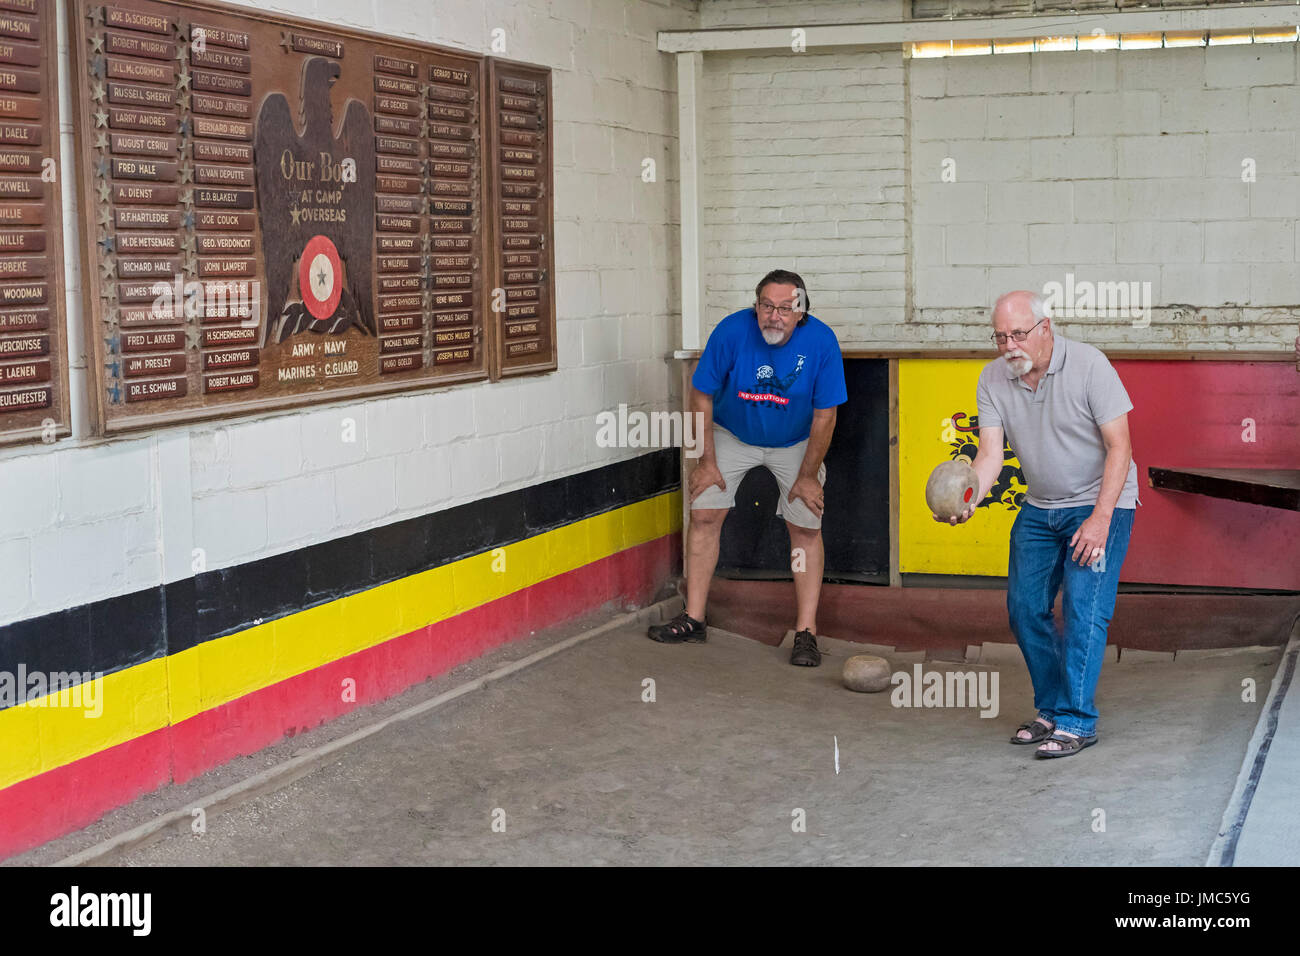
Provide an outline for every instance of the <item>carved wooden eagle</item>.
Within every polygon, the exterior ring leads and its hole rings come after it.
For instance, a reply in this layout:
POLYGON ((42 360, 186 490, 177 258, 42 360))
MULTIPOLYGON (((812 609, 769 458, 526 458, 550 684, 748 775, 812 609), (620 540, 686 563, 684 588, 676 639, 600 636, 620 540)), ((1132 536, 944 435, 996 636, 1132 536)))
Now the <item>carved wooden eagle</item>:
POLYGON ((256 183, 268 309, 261 343, 280 342, 302 331, 339 334, 356 325, 366 334, 375 334, 372 267, 375 176, 374 140, 369 109, 359 100, 349 98, 337 134, 334 128, 330 88, 341 73, 338 63, 319 56, 307 58, 302 67, 299 120, 295 125, 285 94, 276 92, 264 98, 258 115, 255 142, 256 183))

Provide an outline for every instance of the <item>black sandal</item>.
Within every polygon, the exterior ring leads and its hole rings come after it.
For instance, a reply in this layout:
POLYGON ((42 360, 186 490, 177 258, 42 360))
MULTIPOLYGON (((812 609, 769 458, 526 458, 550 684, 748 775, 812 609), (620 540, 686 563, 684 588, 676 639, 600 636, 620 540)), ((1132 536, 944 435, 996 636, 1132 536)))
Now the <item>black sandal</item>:
POLYGON ((1056 725, 1054 720, 1044 724, 1039 717, 1022 725, 1017 729, 1017 734, 1022 730, 1031 732, 1031 736, 1027 738, 1021 738, 1014 735, 1010 740, 1011 744, 1023 745, 1036 744, 1051 736, 1055 730, 1056 725))
POLYGON ((662 624, 649 626, 647 636, 659 643, 679 643, 683 642, 702 643, 707 640, 707 628, 704 622, 695 620, 683 611, 671 620, 662 624))
POLYGON ((1061 750, 1047 750, 1039 749, 1035 752, 1037 757, 1050 758, 1070 756, 1097 743, 1098 739, 1097 735, 1086 737, 1074 737, 1061 733, 1053 733, 1049 738, 1061 744, 1061 750))

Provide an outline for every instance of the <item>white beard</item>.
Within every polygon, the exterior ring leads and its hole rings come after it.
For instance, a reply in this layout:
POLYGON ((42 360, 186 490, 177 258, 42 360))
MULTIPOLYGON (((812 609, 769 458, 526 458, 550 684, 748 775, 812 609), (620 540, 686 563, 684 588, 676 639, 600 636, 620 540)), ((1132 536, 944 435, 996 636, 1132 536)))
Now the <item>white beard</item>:
POLYGON ((1017 353, 1014 358, 1010 353, 1005 359, 1012 374, 1016 377, 1020 377, 1024 375, 1032 369, 1033 363, 1032 359, 1022 353, 1017 353))
POLYGON ((760 331, 763 338, 766 343, 771 346, 776 346, 782 344, 785 338, 785 332, 780 329, 775 329, 761 328, 760 331))

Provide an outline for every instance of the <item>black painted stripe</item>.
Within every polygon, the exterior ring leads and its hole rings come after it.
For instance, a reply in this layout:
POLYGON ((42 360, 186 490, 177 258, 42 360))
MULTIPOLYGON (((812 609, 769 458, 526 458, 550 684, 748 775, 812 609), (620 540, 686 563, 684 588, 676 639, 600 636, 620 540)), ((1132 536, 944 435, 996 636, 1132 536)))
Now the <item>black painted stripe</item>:
POLYGON ((107 674, 244 629, 258 620, 271 620, 501 546, 669 491, 679 486, 678 450, 662 449, 635 458, 276 555, 0 627, 0 671, 16 673, 19 662, 30 672, 99 671, 107 674))

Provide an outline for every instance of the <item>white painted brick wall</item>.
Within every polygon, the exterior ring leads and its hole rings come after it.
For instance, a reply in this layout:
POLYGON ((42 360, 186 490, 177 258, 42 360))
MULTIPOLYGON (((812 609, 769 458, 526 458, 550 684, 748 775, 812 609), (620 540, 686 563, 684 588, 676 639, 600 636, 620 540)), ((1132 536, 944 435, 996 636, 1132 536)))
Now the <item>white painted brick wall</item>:
MULTIPOLYGON (((1116 319, 1077 320, 1073 332, 1098 345, 1117 347, 1278 349, 1289 344, 1300 316, 1297 247, 1300 165, 1297 160, 1297 45, 1278 45, 1070 54, 1062 53, 921 60, 910 63, 914 305, 904 337, 918 342, 935 341, 930 325, 944 325, 970 346, 981 345, 989 307, 1001 292, 1066 280, 1149 282, 1157 316, 1146 330, 1116 319), (940 180, 943 158, 956 160, 957 182, 940 180), (1195 305, 1180 318, 1166 305, 1195 305), (1242 181, 1247 168, 1253 168, 1255 181, 1242 181)), ((879 330, 879 341, 896 341, 897 330, 879 330)))
POLYGON ((679 321, 675 67, 672 56, 656 51, 658 30, 698 27, 697 0, 376 0, 244 0, 249 5, 487 54, 495 27, 505 30, 506 56, 552 67, 554 96, 558 345, 560 372, 538 378, 461 386, 108 440, 89 438, 82 320, 66 44, 59 55, 63 78, 68 327, 73 353, 74 438, 55 445, 0 450, 0 624, 159 584, 189 572, 192 549, 201 548, 208 570, 224 567, 638 455, 641 449, 597 448, 595 415, 612 395, 646 410, 667 408, 674 388, 666 356, 676 344, 679 321), (641 181, 644 158, 655 160, 655 181, 641 181))
POLYGON ((843 342, 866 337, 871 328, 903 321, 906 296, 904 66, 900 52, 817 52, 811 48, 805 53, 706 56, 704 64, 703 240, 706 332, 728 313, 752 304, 755 281, 772 268, 789 268, 800 273, 808 284, 813 313, 833 325, 843 342))

